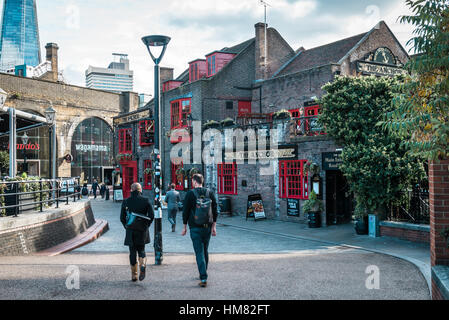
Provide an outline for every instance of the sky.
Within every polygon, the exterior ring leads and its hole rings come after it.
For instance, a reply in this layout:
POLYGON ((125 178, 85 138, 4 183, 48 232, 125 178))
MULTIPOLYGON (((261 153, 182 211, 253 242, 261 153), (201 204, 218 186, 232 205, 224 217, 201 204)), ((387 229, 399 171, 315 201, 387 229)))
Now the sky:
MULTIPOLYGON (((45 44, 50 42, 57 43, 59 47, 59 67, 63 72, 66 83, 85 86, 85 72, 89 65, 106 68, 113 59, 112 53, 125 53, 129 55, 131 69, 134 71, 134 92, 153 94, 153 70, 154 64, 141 40, 143 36, 154 34, 163 34, 172 38, 162 62, 161 66, 174 68, 175 77, 188 68, 188 62, 203 57, 212 51, 232 46, 254 37, 254 24, 264 21, 264 7, 258 0, 184 0, 36 0, 39 22, 42 56, 45 57, 45 44)), ((405 48, 410 49, 406 44, 412 36, 413 27, 399 22, 397 17, 411 13, 403 0, 265 0, 269 5, 267 9, 267 24, 278 31, 294 50, 303 47, 308 49, 368 31, 374 27, 380 20, 384 20, 405 48)))

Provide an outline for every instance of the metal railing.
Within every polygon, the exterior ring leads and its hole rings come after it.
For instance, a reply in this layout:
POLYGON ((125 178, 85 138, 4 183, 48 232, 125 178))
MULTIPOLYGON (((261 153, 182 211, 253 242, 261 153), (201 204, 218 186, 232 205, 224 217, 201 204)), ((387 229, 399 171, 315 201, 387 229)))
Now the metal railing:
POLYGON ((404 193, 404 199, 405 199, 401 205, 391 206, 389 209, 388 220, 393 221, 403 222, 407 222, 415 224, 430 224, 430 214, 429 195, 428 190, 418 189, 413 189, 415 190, 408 191, 404 193))
POLYGON ((48 208, 54 205, 58 209, 60 203, 65 203, 67 206, 73 197, 73 203, 81 199, 81 194, 80 177, 68 178, 48 179, 21 181, 0 181, 0 216, 17 216, 23 212, 34 211, 38 211, 43 212, 45 208, 48 208))

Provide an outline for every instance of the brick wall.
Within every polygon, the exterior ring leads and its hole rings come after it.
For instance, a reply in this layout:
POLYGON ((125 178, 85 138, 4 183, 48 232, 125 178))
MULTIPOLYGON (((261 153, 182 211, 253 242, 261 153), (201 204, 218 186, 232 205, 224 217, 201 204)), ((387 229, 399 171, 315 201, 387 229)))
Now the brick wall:
POLYGON ((22 227, 6 230, 0 232, 0 243, 2 244, 0 248, 0 256, 15 256, 31 254, 37 252, 47 249, 62 243, 71 239, 82 233, 95 223, 95 220, 90 205, 81 209, 66 216, 56 219, 38 223, 22 227))
POLYGON ((380 232, 381 236, 387 236, 396 238, 409 241, 423 243, 430 243, 430 236, 429 232, 414 230, 405 229, 399 228, 395 228, 384 226, 380 226, 380 232))
POLYGON ((430 217, 431 233, 430 237, 431 251, 431 262, 432 266, 439 265, 449 265, 449 250, 447 241, 440 233, 449 228, 449 160, 431 162, 429 169, 429 185, 430 217))
POLYGON ((449 300, 449 267, 445 266, 434 266, 431 271, 431 275, 432 297, 433 300, 449 300))

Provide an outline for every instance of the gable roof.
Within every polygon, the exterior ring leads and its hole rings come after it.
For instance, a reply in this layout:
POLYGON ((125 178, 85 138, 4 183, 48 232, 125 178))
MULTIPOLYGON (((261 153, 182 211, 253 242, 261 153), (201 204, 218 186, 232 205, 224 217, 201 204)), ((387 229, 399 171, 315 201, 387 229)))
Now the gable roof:
POLYGON ((337 63, 352 49, 369 33, 363 33, 358 35, 321 46, 306 50, 299 50, 297 54, 279 69, 273 76, 274 77, 280 76, 313 68, 333 63, 337 63))

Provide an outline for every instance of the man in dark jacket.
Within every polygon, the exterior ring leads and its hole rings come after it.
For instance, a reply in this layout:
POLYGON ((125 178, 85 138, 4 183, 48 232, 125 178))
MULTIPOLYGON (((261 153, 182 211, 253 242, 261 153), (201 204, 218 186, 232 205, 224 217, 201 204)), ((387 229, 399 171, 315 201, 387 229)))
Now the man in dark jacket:
POLYGON ((95 178, 93 181, 92 188, 92 190, 95 200, 97 196, 97 190, 99 186, 97 181, 95 178))
POLYGON ((149 227, 154 219, 154 212, 152 206, 149 201, 149 199, 141 196, 142 188, 139 183, 134 183, 131 187, 131 197, 125 200, 122 205, 120 219, 126 230, 126 235, 124 245, 129 246, 130 256, 130 261, 132 276, 132 281, 137 281, 138 268, 137 263, 137 253, 139 257, 140 272, 139 279, 141 281, 145 278, 146 262, 145 245, 150 243, 149 227), (127 221, 127 213, 132 213, 130 212, 145 216, 149 218, 148 220, 139 217, 135 217, 134 221, 131 225, 127 225, 129 221, 127 221))
POLYGON ((184 227, 182 232, 182 236, 185 236, 187 232, 187 223, 189 226, 191 239, 192 241, 196 257, 197 264, 201 282, 198 284, 202 287, 207 287, 207 280, 208 276, 207 271, 209 259, 208 253, 208 249, 210 238, 217 235, 216 229, 217 213, 217 202, 214 193, 203 187, 204 180, 203 176, 199 174, 195 174, 192 178, 192 185, 196 191, 191 190, 187 193, 184 200, 183 215, 183 219, 184 227), (212 224, 198 225, 195 223, 194 212, 197 202, 197 198, 194 193, 196 193, 200 196, 206 196, 208 195, 211 201, 211 205, 213 220, 212 224))

